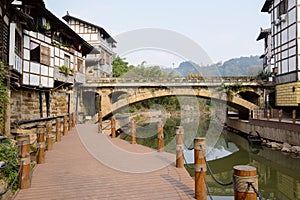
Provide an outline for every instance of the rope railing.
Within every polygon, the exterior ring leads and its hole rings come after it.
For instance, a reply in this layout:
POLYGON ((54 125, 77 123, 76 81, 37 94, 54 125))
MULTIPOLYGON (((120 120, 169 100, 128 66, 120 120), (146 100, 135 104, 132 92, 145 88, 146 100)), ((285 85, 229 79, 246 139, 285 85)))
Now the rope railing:
POLYGON ((226 183, 224 183, 217 179, 213 172, 212 171, 208 162, 207 163, 206 155, 203 154, 203 147, 204 146, 200 145, 201 151, 203 156, 208 170, 211 176, 215 182, 222 186, 229 186, 233 184, 233 181, 226 183))
POLYGON ((16 176, 9 186, 6 188, 6 190, 0 193, 0 197, 4 195, 9 191, 11 190, 13 186, 16 182, 20 174, 23 163, 21 161, 21 164, 19 168, 18 172, 16 176))
POLYGON ((35 158, 36 164, 40 164, 44 163, 45 159, 44 151, 52 149, 46 146, 51 144, 46 140, 45 142, 45 138, 48 138, 50 134, 52 140, 53 136, 53 125, 56 126, 56 131, 60 133, 62 127, 60 123, 50 123, 51 120, 60 118, 68 116, 71 117, 66 122, 69 132, 74 126, 74 117, 72 113, 67 115, 59 116, 55 117, 23 121, 20 123, 14 123, 19 126, 21 124, 23 125, 28 123, 43 122, 48 122, 48 129, 46 125, 47 130, 45 133, 45 124, 36 124, 31 127, 37 128, 35 133, 27 133, 26 131, 22 132, 16 132, 16 138, 19 143, 18 147, 18 151, 11 161, 7 162, 4 162, 4 165, 0 167, 0 170, 5 169, 13 164, 19 156, 19 169, 17 175, 7 188, 2 193, 0 190, 0 197, 6 194, 10 190, 11 190, 14 185, 19 178, 19 188, 22 189, 29 188, 31 184, 30 183, 32 178, 33 170, 28 167, 33 161, 31 154, 35 154, 35 158), (30 142, 30 134, 36 134, 34 141, 30 142), (36 148, 34 151, 30 151, 30 147, 36 144, 36 148), (29 174, 27 178, 26 174, 29 174))
POLYGON ((252 182, 247 182, 248 184, 247 191, 249 187, 250 188, 251 187, 256 194, 258 196, 259 200, 263 200, 263 199, 258 191, 255 187, 252 182))
POLYGON ((0 167, 0 169, 5 169, 13 164, 13 162, 17 159, 18 155, 18 152, 17 152, 11 161, 10 161, 6 164, 5 162, 5 165, 0 167))
POLYGON ((204 178, 205 183, 208 196, 209 196, 210 200, 213 200, 213 198, 210 191, 207 180, 206 181, 206 177, 204 173, 203 168, 201 171, 202 175, 204 178))

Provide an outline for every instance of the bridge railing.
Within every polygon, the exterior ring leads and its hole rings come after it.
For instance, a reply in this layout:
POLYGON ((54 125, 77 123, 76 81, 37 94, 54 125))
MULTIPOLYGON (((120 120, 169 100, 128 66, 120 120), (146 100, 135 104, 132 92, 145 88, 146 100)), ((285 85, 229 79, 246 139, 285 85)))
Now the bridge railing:
POLYGON ((136 77, 128 78, 89 78, 87 79, 87 83, 109 83, 113 84, 120 83, 227 83, 248 82, 257 82, 257 78, 254 76, 245 76, 235 77, 231 76, 225 77, 216 77, 212 76, 210 77, 186 78, 184 77, 160 77, 140 78, 136 77))

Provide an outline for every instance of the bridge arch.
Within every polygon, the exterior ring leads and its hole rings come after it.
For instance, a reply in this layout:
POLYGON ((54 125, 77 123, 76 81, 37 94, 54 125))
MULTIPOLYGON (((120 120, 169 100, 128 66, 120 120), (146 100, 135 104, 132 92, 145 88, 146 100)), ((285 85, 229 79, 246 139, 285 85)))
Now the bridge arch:
MULTIPOLYGON (((145 100, 162 97, 171 96, 192 96, 215 100, 218 101, 227 102, 227 106, 228 105, 244 113, 259 107, 257 105, 242 98, 231 94, 225 94, 227 93, 221 94, 215 90, 215 92, 204 88, 161 88, 157 89, 153 88, 154 89, 149 89, 137 91, 130 91, 126 97, 112 104, 109 105, 103 101, 101 106, 102 108, 102 113, 104 118, 111 116, 114 112, 131 104, 137 103, 145 100)), ((120 92, 120 88, 118 91, 120 92)), ((126 89, 123 90, 126 91, 126 89)))

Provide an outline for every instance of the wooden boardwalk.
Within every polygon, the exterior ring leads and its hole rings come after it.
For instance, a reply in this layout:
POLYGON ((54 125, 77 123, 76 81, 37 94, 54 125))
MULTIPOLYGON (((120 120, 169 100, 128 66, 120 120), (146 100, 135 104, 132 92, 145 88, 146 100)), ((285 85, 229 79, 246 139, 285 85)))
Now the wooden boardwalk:
POLYGON ((157 199, 194 199, 194 182, 185 169, 176 169, 174 164, 175 156, 165 153, 159 153, 149 148, 139 145, 132 145, 125 141, 118 139, 111 139, 108 137, 97 133, 97 125, 79 125, 75 129, 66 136, 62 138, 62 142, 54 144, 53 150, 46 153, 46 163, 41 165, 37 165, 33 173, 32 184, 31 189, 21 190, 15 195, 15 200, 29 200, 79 199, 157 199), (116 152, 110 152, 111 149, 116 149, 116 152))

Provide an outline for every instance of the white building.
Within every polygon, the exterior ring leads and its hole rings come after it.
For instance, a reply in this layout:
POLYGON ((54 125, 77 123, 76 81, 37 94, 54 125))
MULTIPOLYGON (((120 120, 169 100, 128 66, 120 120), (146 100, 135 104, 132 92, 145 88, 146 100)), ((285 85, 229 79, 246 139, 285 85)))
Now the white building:
POLYGON ((273 70, 276 74, 276 106, 283 107, 289 107, 298 109, 300 105, 300 42, 300 21, 300 0, 266 0, 261 11, 269 13, 271 17, 272 52, 274 60, 274 68, 273 70))
POLYGON ((112 77, 112 57, 114 53, 113 49, 115 46, 116 42, 107 32, 104 28, 98 26, 82 20, 78 18, 72 16, 68 13, 63 18, 74 31, 95 48, 86 58, 86 75, 88 80, 95 80, 99 78, 112 77))

